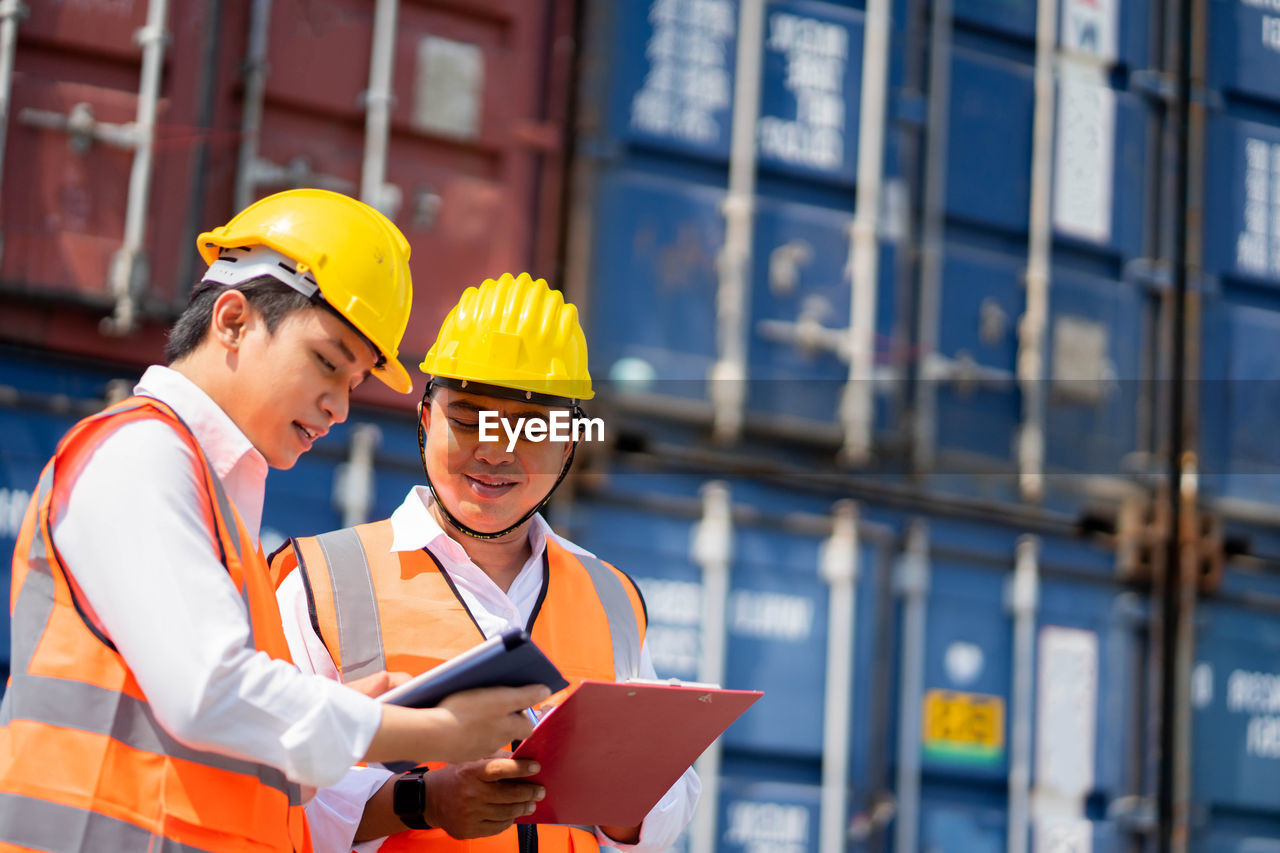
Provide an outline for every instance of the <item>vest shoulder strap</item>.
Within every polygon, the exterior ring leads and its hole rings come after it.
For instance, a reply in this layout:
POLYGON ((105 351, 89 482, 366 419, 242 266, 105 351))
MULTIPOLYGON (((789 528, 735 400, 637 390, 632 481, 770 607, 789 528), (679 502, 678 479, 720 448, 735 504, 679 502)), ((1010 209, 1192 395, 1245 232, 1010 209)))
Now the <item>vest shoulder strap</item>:
POLYGON ((637 600, 644 602, 633 583, 621 573, 596 557, 580 552, 571 552, 548 538, 547 548, 579 563, 588 574, 609 620, 616 679, 620 681, 638 677, 643 637, 643 629, 627 585, 631 586, 637 600))
MULTIPOLYGON (((389 520, 355 528, 346 528, 298 540, 295 549, 299 567, 304 573, 304 581, 312 591, 318 609, 324 601, 331 613, 338 646, 339 667, 344 682, 383 671, 387 669, 378 604, 370 563, 371 550, 366 547, 365 537, 382 538, 377 528, 385 525, 389 534, 389 520)), ((375 555, 387 549, 372 549, 375 555)))

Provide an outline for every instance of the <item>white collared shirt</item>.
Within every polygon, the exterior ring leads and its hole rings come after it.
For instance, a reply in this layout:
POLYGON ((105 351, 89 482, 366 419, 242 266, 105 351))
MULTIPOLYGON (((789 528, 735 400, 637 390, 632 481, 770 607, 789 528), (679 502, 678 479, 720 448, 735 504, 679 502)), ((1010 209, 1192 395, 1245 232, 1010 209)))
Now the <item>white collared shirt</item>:
MULTIPOLYGON (((191 747, 272 765, 300 784, 318 787, 336 782, 366 751, 381 722, 381 709, 375 701, 252 649, 248 609, 212 546, 201 506, 209 500, 202 481, 197 479, 190 449, 169 424, 149 418, 119 426, 92 453, 54 513, 53 540, 100 624, 134 674, 158 721, 171 735, 191 747)), ((255 542, 261 520, 267 463, 225 412, 198 386, 173 369, 151 366, 134 391, 167 403, 190 428, 255 542)))
MULTIPOLYGON (((427 487, 415 486, 391 516, 393 553, 427 548, 449 574, 462 599, 486 637, 493 637, 508 628, 526 628, 543 588, 542 560, 548 536, 571 552, 591 554, 554 532, 539 513, 532 516, 529 530, 531 554, 506 593, 469 558, 462 546, 445 532, 429 511, 432 499, 427 487)), ((367 799, 381 787, 392 774, 376 768, 356 768, 339 784, 320 792, 306 808, 316 853, 349 850, 367 799)), ((596 835, 602 846, 643 853, 667 849, 689 822, 702 785, 691 767, 643 820, 640 841, 632 846, 613 841, 598 830, 596 835)), ((295 570, 281 583, 277 595, 292 656, 301 668, 336 679, 340 676, 328 650, 312 628, 305 590, 299 573, 295 570)), ((656 678, 647 643, 642 645, 639 678, 656 678)), ((355 846, 360 853, 371 853, 381 847, 382 839, 355 846)))

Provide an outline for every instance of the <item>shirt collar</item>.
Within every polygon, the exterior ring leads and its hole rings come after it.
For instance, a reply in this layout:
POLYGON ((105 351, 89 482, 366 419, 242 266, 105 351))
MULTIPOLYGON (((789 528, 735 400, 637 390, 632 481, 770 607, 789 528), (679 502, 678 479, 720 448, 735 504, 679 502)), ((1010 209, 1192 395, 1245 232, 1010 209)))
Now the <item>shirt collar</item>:
POLYGON ((224 482, 236 467, 244 463, 242 470, 252 472, 252 478, 265 484, 268 466, 265 459, 226 413, 203 389, 179 372, 168 367, 153 365, 147 369, 134 389, 134 394, 152 397, 168 405, 189 427, 202 449, 214 473, 224 482))
MULTIPOLYGON (((393 538, 390 550, 394 552, 409 551, 429 547, 433 550, 439 549, 456 561, 469 561, 464 548, 444 530, 428 509, 435 500, 426 486, 419 485, 410 490, 404 501, 391 515, 393 538)), ((530 518, 529 541, 532 552, 531 560, 540 560, 545 547, 550 528, 539 512, 530 518)))

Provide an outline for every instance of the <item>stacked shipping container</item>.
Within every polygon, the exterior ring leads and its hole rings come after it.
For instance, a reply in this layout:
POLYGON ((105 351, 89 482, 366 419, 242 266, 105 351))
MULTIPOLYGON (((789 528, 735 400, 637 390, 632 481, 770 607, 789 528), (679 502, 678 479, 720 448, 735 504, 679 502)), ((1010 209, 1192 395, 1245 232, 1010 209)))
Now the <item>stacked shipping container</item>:
MULTIPOLYGON (((0 547, 11 546, 28 490, 64 428, 160 354, 160 333, 197 273, 191 238, 248 199, 288 185, 323 185, 357 193, 391 213, 413 243, 418 299, 405 353, 421 352, 460 287, 517 267, 559 279, 583 310, 610 443, 588 451, 551 515, 567 534, 638 578, 649 600, 651 648, 661 674, 768 691, 702 762, 706 800, 681 847, 689 851, 1148 849, 1162 842, 1205 850, 1264 850, 1280 832, 1280 588, 1276 458, 1265 437, 1276 414, 1270 389, 1280 151, 1280 18, 1257 0, 1201 0, 1183 9, 1114 0, 865 0, 639 0, 576 4, 506 0, 293 0, 185 3, 48 0, 0 28, 15 69, 5 125, 0 266, 0 547), (563 218, 560 181, 569 131, 575 152, 563 218), (1195 22, 1185 58, 1170 47, 1182 21, 1195 22), (161 70, 150 107, 143 50, 161 70)), ((263 543, 390 513, 418 475, 411 416, 376 391, 346 426, 270 485, 263 543)))
MULTIPOLYGON (((759 709, 724 739, 717 810, 702 813, 691 837, 694 850, 1137 848, 1159 843, 1248 850, 1276 833, 1271 691, 1273 499, 1254 459, 1265 460, 1266 384, 1233 381, 1269 376, 1260 335, 1198 327, 1188 304, 1216 310, 1209 278, 1178 284, 1185 253, 1176 239, 1179 173, 1210 201, 1189 211, 1190 247, 1260 233, 1266 212, 1229 224, 1213 194, 1250 192, 1242 178, 1196 183, 1204 162, 1221 166, 1227 143, 1210 136, 1183 164, 1176 146, 1182 114, 1193 140, 1204 113, 1179 107, 1176 37, 1183 15, 1207 16, 1185 70, 1201 100, 1199 71, 1226 29, 1249 50, 1218 49, 1215 61, 1256 81, 1251 95, 1226 95, 1227 108, 1261 116, 1268 47, 1260 5, 1224 2, 1181 12, 1135 3, 752 3, 662 1, 600 8, 589 14, 568 284, 592 318, 594 372, 612 380, 608 402, 622 452, 600 466, 604 485, 583 488, 568 520, 605 553, 621 539, 641 550, 632 566, 656 599, 654 645, 672 672, 769 690, 759 709), (1199 607, 1169 605, 1186 582, 1210 594, 1199 607), (858 523, 840 522, 846 497, 858 498, 858 523), (1201 418, 1174 417, 1175 390, 1201 418), (1175 515, 1169 491, 1175 475, 1186 504, 1175 515)), ((1246 317, 1269 323, 1255 292, 1246 317)))
POLYGON ((1274 567, 1277 490, 1273 452, 1264 438, 1274 417, 1275 365, 1276 284, 1280 279, 1275 248, 1280 156, 1280 85, 1274 73, 1280 65, 1277 10, 1268 3, 1212 3, 1196 11, 1205 39, 1196 43, 1193 65, 1203 86, 1203 108, 1193 113, 1192 140, 1201 144, 1191 162, 1192 214, 1204 224, 1188 247, 1190 320, 1194 354, 1190 402, 1197 414, 1203 501, 1224 532, 1228 557, 1222 573, 1212 579, 1214 594, 1195 605, 1196 654, 1187 687, 1192 709, 1191 791, 1203 822, 1198 836, 1209 849, 1241 849, 1259 834, 1274 834, 1275 801, 1261 792, 1277 780, 1276 694, 1277 605, 1274 567))

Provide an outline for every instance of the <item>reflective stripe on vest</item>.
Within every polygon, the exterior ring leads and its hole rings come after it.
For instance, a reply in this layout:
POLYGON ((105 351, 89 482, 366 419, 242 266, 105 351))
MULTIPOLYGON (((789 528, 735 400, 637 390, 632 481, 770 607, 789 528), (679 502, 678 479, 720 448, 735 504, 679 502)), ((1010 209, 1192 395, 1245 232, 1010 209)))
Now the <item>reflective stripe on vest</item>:
POLYGON ((189 846, 155 834, 134 824, 41 799, 0 793, 0 824, 10 828, 6 833, 6 840, 11 843, 38 850, 146 851, 150 853, 207 853, 200 848, 189 846))
POLYGON ((96 626, 52 543, 52 514, 56 505, 56 478, 85 458, 102 440, 109 422, 114 426, 145 418, 165 420, 192 449, 197 476, 209 495, 204 511, 214 546, 250 613, 251 647, 289 661, 265 564, 191 433, 172 411, 157 401, 135 398, 74 426, 43 473, 25 518, 14 559, 12 679, 0 706, 0 841, 58 851, 139 850, 196 851, 238 849, 310 851, 299 788, 273 767, 195 749, 177 741, 160 726, 129 668, 96 626))
POLYGON ((333 568, 329 575, 337 621, 344 682, 386 670, 378 607, 368 560, 358 536, 353 529, 347 528, 315 537, 328 565, 333 568))
POLYGON ((615 680, 622 681, 638 677, 641 647, 640 633, 630 598, 617 574, 601 561, 593 556, 576 552, 572 554, 589 574, 590 578, 610 620, 612 647, 615 666, 615 680))
MULTIPOLYGON (((387 520, 298 540, 274 558, 277 570, 295 559, 311 591, 318 629, 344 681, 368 673, 367 662, 377 660, 392 671, 420 672, 471 647, 484 638, 434 558, 424 551, 390 552, 393 533, 387 520)), ((535 640, 574 685, 584 679, 615 680, 630 678, 638 671, 643 638, 643 606, 629 579, 600 560, 570 551, 549 538, 544 559, 548 587, 530 630, 535 640)), ((381 845, 383 853, 402 851, 466 851, 470 853, 515 853, 519 848, 515 826, 493 837, 458 841, 439 830, 398 832, 381 845)), ((594 827, 540 825, 537 842, 541 853, 563 853, 599 850, 594 827)))
POLYGON ((254 778, 285 795, 290 805, 301 805, 300 791, 281 771, 268 766, 213 753, 202 752, 178 742, 161 727, 147 702, 96 685, 62 679, 20 674, 13 677, 0 708, 0 724, 7 725, 14 720, 37 721, 43 724, 106 736, 139 751, 164 754, 180 760, 198 763, 211 768, 254 778), (110 716, 84 712, 111 708, 110 716))

